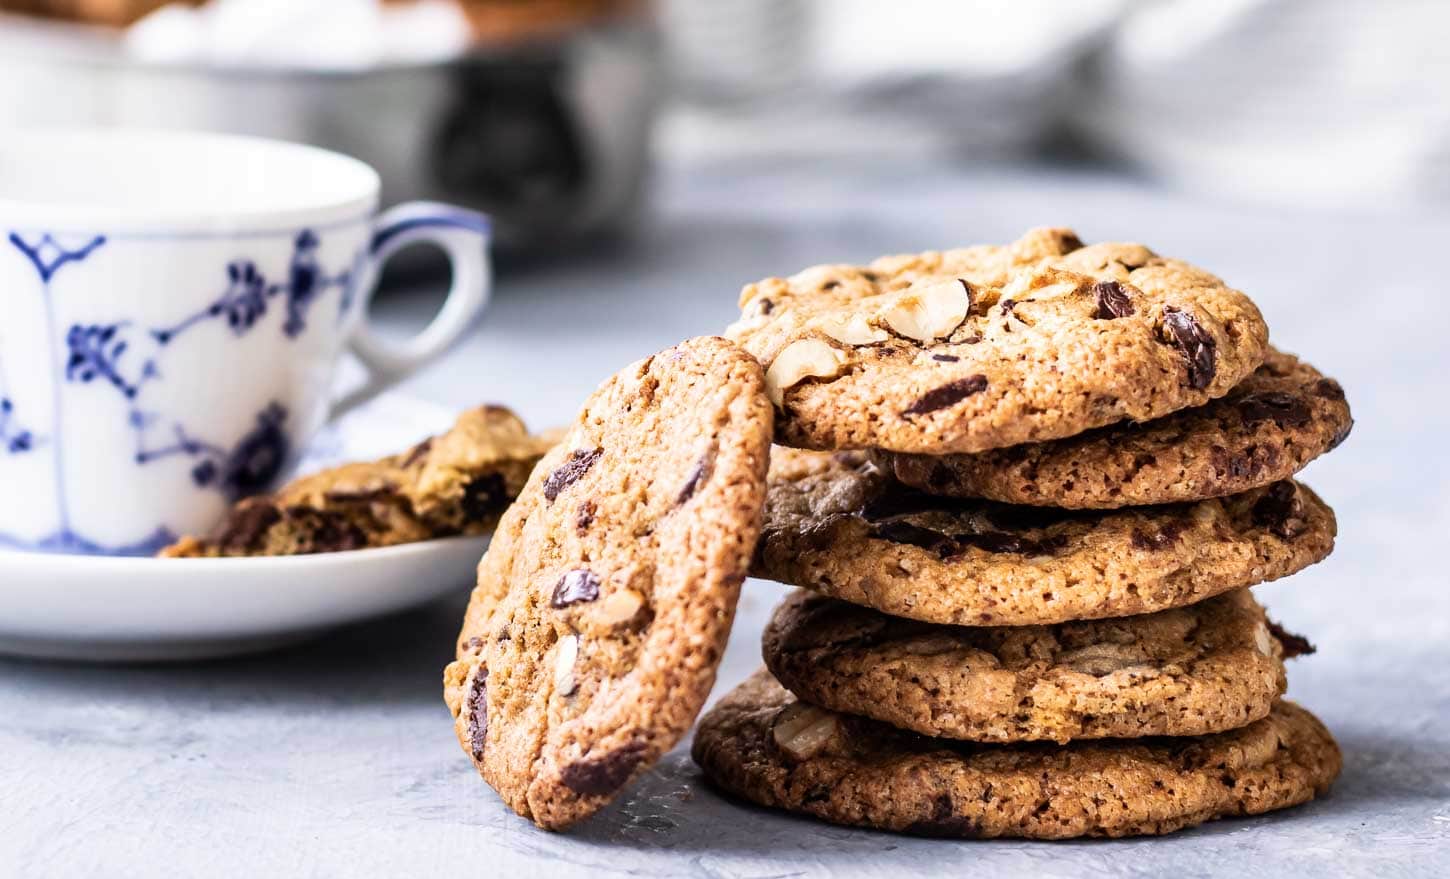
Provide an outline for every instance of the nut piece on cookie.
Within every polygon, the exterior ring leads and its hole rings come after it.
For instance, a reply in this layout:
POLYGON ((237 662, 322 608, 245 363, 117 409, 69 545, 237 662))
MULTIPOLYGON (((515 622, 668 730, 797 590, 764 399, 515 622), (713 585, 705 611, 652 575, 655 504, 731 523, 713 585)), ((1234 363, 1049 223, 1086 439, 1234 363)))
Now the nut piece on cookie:
POLYGON ((765 377, 767 392, 772 402, 778 406, 783 405, 784 391, 808 378, 834 378, 842 373, 846 360, 845 354, 827 343, 814 339, 804 339, 792 343, 782 350, 771 363, 765 377))
POLYGON ((927 342, 948 337, 963 323, 972 305, 971 287, 966 280, 957 279, 909 289, 881 312, 881 319, 898 334, 920 341, 927 342))
POLYGON ((505 407, 484 406, 464 412, 449 431, 420 443, 409 450, 374 462, 347 464, 298 479, 273 493, 242 500, 209 538, 187 537, 160 552, 166 558, 298 555, 387 546, 455 535, 488 533, 523 486, 536 463, 557 437, 531 435, 521 420, 505 407))

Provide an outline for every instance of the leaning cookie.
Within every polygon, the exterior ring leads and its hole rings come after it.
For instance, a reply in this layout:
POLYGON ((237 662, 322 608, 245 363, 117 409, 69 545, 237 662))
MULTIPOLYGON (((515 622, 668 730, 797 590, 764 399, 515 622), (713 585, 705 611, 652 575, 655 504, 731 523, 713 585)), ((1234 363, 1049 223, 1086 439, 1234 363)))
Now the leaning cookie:
POLYGON ((768 668, 782 684, 808 703, 877 720, 927 735, 990 742, 1200 735, 1238 728, 1265 717, 1286 686, 1282 658, 1314 650, 1301 637, 1281 635, 1248 590, 1238 590, 1190 606, 1131 617, 1063 623, 1051 626, 979 627, 942 626, 898 618, 805 591, 795 592, 777 609, 763 636, 763 655, 768 668))
POLYGON ((457 660, 445 671, 445 695, 463 751, 511 808, 546 829, 561 829, 597 811, 676 743, 694 721, 714 681, 760 526, 773 418, 758 362, 723 338, 692 339, 626 368, 592 395, 562 443, 542 461, 517 502, 506 514, 483 561, 458 643, 457 660))
POLYGON ((1237 495, 1194 503, 1101 512, 1065 511, 932 496, 899 484, 857 453, 828 454, 776 448, 774 455, 764 530, 753 568, 754 574, 899 616, 930 622, 977 626, 1048 624, 1072 620, 1127 616, 1187 605, 1227 591, 1286 576, 1328 556, 1337 530, 1333 513, 1309 488, 1289 480, 1237 495))
POLYGON ((274 493, 241 500, 209 538, 187 537, 160 552, 163 557, 277 556, 329 552, 387 546, 461 534, 485 534, 492 530, 504 509, 516 497, 539 459, 558 436, 530 434, 522 421, 504 406, 483 406, 464 412, 449 431, 420 443, 408 451, 373 462, 347 464, 298 479, 274 493))
POLYGON ((1337 447, 1348 435, 1354 422, 1341 385, 1293 356, 1272 350, 1262 366, 1222 398, 1193 409, 1181 411, 1147 423, 1123 423, 1052 442, 1022 445, 971 455, 927 456, 881 452, 877 460, 901 481, 932 493, 1053 507, 1104 509, 1199 500, 1242 492, 1291 477, 1317 457, 1337 447))
POLYGON ((868 266, 826 265, 748 285, 741 294, 742 318, 727 331, 767 367, 767 384, 779 409, 779 443, 818 450, 875 448, 932 455, 967 453, 1061 438, 1117 422, 1149 420, 1220 397, 1253 372, 1266 356, 1268 330, 1250 298, 1200 268, 1155 254, 1140 244, 1084 244, 1068 229, 1037 229, 1011 244, 880 258, 868 266))
POLYGON ((927 738, 866 719, 841 715, 799 702, 761 670, 703 716, 693 744, 693 757, 713 782, 748 801, 840 824, 936 837, 1055 839, 1163 834, 1221 817, 1255 815, 1300 804, 1327 793, 1342 766, 1341 754, 1331 735, 1313 715, 1291 702, 1278 702, 1268 716, 1238 730, 1197 737, 1088 741, 1062 746, 1041 744, 989 745, 927 738))

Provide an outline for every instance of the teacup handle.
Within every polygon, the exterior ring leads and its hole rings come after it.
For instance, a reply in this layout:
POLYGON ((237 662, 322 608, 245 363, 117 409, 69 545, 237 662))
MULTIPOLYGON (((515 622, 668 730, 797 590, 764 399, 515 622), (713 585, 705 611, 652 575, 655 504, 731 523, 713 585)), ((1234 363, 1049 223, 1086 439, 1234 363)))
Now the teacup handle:
POLYGON ((357 287, 362 318, 350 341, 350 349, 370 373, 364 384, 335 402, 329 417, 335 418, 345 414, 445 353, 471 326, 488 301, 492 285, 489 255, 491 225, 488 216, 442 203, 418 201, 398 205, 377 216, 357 287), (445 252, 451 264, 452 284, 443 305, 428 327, 410 339, 396 342, 384 340, 374 333, 366 318, 382 266, 398 250, 414 243, 433 243, 445 252))

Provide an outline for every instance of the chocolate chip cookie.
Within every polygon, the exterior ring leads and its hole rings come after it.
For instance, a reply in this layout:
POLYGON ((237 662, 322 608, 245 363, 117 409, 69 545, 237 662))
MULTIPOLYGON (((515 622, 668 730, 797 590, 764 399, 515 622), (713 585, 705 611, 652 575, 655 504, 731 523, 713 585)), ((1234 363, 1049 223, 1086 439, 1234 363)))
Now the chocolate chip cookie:
POLYGON ((1318 456, 1335 448, 1348 436, 1353 422, 1342 386, 1293 356, 1272 350, 1261 367, 1221 399, 1146 423, 1126 422, 1047 443, 1027 444, 970 455, 930 456, 882 452, 877 460, 903 482, 933 493, 1075 509, 1100 509, 1191 501, 1237 493, 1291 477, 1318 456))
POLYGON ((857 451, 831 454, 777 448, 774 454, 764 530, 753 573, 899 616, 930 622, 977 626, 1044 624, 1140 614, 1191 604, 1222 592, 1286 576, 1328 556, 1337 528, 1332 511, 1307 487, 1287 480, 1222 499, 1111 511, 1069 511, 927 495, 889 478, 857 451))
POLYGON ((1141 244, 1084 244, 1068 229, 1035 229, 1012 244, 879 258, 867 267, 825 265, 748 285, 739 297, 743 316, 728 332, 766 365, 768 387, 779 410, 779 443, 810 449, 878 448, 922 454, 967 453, 1064 437, 1124 420, 1146 421, 1220 397, 1254 371, 1266 356, 1268 333, 1259 311, 1247 297, 1200 268, 1155 254, 1141 244))
POLYGON ((841 824, 935 837, 1060 839, 1087 836, 1115 837, 1166 833, 1217 818, 1258 814, 1303 803, 1326 793, 1342 767, 1336 741, 1313 715, 1291 702, 1278 702, 1268 716, 1238 730, 1196 737, 1087 741, 1067 745, 970 743, 928 738, 863 718, 850 717, 800 703, 762 670, 704 715, 692 746, 694 759, 717 785, 749 801, 841 824))
POLYGON ((298 479, 274 493, 240 501, 210 538, 187 537, 160 552, 163 557, 279 556, 328 552, 394 545, 448 536, 488 533, 523 486, 536 463, 558 436, 533 436, 515 414, 501 406, 483 406, 464 412, 449 431, 423 442, 408 451, 373 462, 347 464, 298 479))
POLYGON ((517 502, 505 516, 479 569, 479 580, 460 635, 456 661, 445 671, 445 695, 460 742, 485 779, 513 809, 546 829, 561 829, 593 813, 677 742, 694 720, 714 680, 760 526, 773 420, 759 363, 725 339, 699 337, 634 364, 610 379, 591 397, 562 443, 541 462, 517 502))
POLYGON ((907 620, 804 591, 793 593, 776 611, 763 636, 763 659, 778 680, 803 700, 833 710, 870 717, 927 735, 988 742, 1198 735, 1239 728, 1266 716, 1285 688, 1283 657, 1313 650, 1300 637, 1285 635, 1284 643, 1248 590, 1237 590, 1190 606, 1137 616, 1043 626, 985 627, 946 626, 907 620))

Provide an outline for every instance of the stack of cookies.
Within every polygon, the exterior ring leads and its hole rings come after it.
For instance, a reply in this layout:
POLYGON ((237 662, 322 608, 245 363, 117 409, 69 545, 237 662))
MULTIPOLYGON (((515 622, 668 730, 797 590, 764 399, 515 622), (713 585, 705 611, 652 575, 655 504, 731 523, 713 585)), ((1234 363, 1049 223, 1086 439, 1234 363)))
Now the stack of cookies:
POLYGON ((763 636, 766 667, 706 714, 695 737, 694 757, 717 784, 747 799, 836 822, 926 835, 1051 838, 1162 833, 1226 815, 1255 814, 1300 803, 1326 791, 1341 767, 1335 741, 1310 713, 1284 699, 1284 660, 1313 648, 1271 623, 1247 587, 1291 574, 1328 556, 1335 536, 1335 515, 1294 473, 1346 438, 1352 419, 1339 384, 1268 344, 1268 331, 1254 303, 1209 273, 1132 244, 1085 245, 1069 230, 1043 228, 1009 245, 883 258, 866 267, 824 266, 747 286, 731 337, 761 362, 776 412, 775 448, 754 574, 805 588, 782 603, 763 636))

